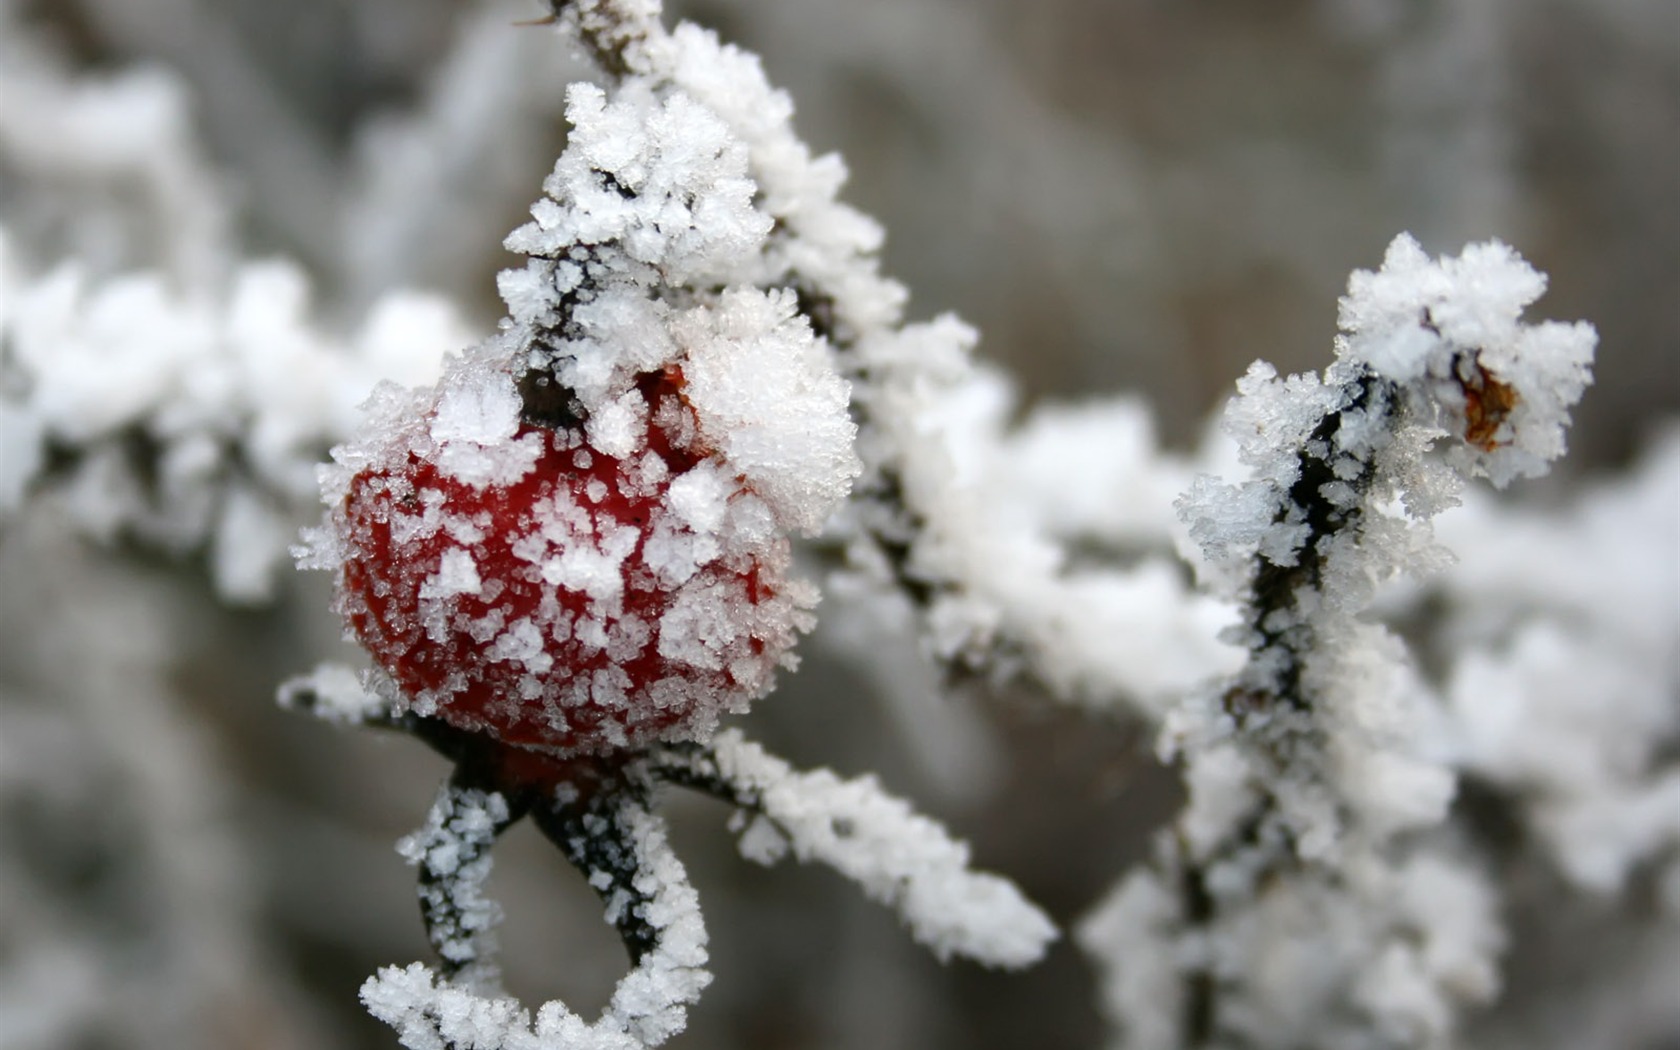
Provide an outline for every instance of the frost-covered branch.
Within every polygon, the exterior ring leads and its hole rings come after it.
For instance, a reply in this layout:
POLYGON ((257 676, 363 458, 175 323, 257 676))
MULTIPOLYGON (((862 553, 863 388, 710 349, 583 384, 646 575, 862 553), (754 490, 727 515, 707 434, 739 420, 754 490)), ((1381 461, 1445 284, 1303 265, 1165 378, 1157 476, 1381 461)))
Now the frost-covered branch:
MULTIPOLYGON (((476 973, 472 983, 441 977, 422 964, 386 968, 363 986, 362 998, 370 1013, 394 1027, 409 1050, 633 1050, 661 1045, 685 1027, 686 1010, 708 983, 706 936, 695 893, 680 862, 668 847, 663 823, 632 793, 615 792, 582 802, 567 783, 536 812, 546 834, 557 839, 607 903, 607 918, 625 932, 635 962, 599 1019, 588 1023, 557 1000, 543 1004, 533 1019, 516 1000, 493 997, 475 988, 495 973, 476 973)), ((445 920, 431 929, 449 973, 484 964, 482 931, 497 920, 497 909, 479 893, 489 862, 483 850, 506 823, 510 812, 500 795, 469 792, 456 794, 405 851, 423 856, 423 871, 436 877, 422 889, 429 916, 445 920)))
POLYGON ((296 268, 281 262, 244 265, 228 280, 226 293, 174 291, 162 275, 144 272, 95 281, 70 264, 38 277, 25 271, 0 230, 0 489, 0 520, 17 513, 27 500, 49 490, 76 528, 103 541, 129 536, 177 553, 207 548, 218 587, 231 600, 263 599, 316 490, 315 469, 323 450, 353 430, 357 405, 378 380, 400 375, 419 382, 434 374, 443 355, 464 340, 462 326, 449 305, 432 298, 400 293, 381 301, 348 339, 328 333, 310 316, 308 283, 296 268))
POLYGON ((1452 549, 1472 552, 1437 584, 1450 610, 1433 624, 1424 641, 1446 656, 1443 688, 1456 765, 1504 803, 1559 870, 1584 889, 1604 893, 1620 891, 1644 867, 1654 863, 1670 873, 1680 832, 1680 775, 1673 758, 1680 722, 1680 544, 1680 434, 1670 431, 1660 437, 1626 476, 1588 486, 1568 508, 1545 514, 1468 497, 1464 507, 1442 517, 1439 532, 1452 549))
POLYGON ((459 774, 444 784, 423 828, 399 842, 398 852, 419 869, 420 907, 430 943, 440 959, 442 976, 464 987, 496 987, 494 928, 502 919, 501 908, 484 893, 491 866, 489 852, 497 837, 522 815, 501 794, 465 785, 459 774))
MULTIPOLYGON (((419 869, 421 910, 442 965, 384 969, 363 988, 363 1001, 414 1050, 479 1047, 585 1050, 658 1046, 683 1028, 688 1007, 710 981, 698 902, 650 807, 652 786, 666 782, 702 791, 741 807, 742 853, 767 865, 787 853, 828 864, 901 913, 916 938, 943 959, 955 954, 1009 969, 1036 963, 1056 933, 1052 924, 1006 880, 970 870, 967 848, 866 777, 848 782, 825 770, 800 774, 732 731, 719 734, 711 745, 669 744, 626 759, 575 758, 507 750, 488 738, 410 716, 414 731, 458 763, 423 826, 398 848, 419 869), (544 1004, 533 1019, 517 1002, 500 996, 493 933, 502 909, 484 894, 494 840, 526 812, 587 879, 606 905, 606 920, 618 929, 633 964, 601 1018, 588 1024, 557 1000, 544 1004)), ((320 672, 290 688, 294 703, 306 705, 329 675, 320 672)), ((341 702, 336 710, 377 709, 377 701, 341 702)))
MULTIPOLYGON (((666 35, 652 20, 652 5, 581 5, 578 16, 601 26, 596 36, 624 53, 603 63, 609 72, 671 84, 714 114, 745 149, 746 171, 758 190, 754 205, 771 224, 746 272, 758 283, 793 289, 799 311, 850 383, 864 469, 832 542, 845 550, 852 578, 835 585, 860 600, 883 588, 899 592, 917 609, 929 650, 959 674, 1027 672, 1063 695, 1108 709, 1132 707, 1148 717, 1225 656, 1212 641, 1221 614, 1188 593, 1171 568, 1169 525, 1152 520, 1144 545, 1159 552, 1135 571, 1117 567, 1073 573, 1068 549, 1045 522, 998 517, 993 495, 1002 486, 971 466, 1010 456, 1012 439, 1003 426, 1012 405, 1004 383, 970 358, 977 335, 954 317, 904 325, 905 289, 878 273, 882 231, 872 220, 836 199, 846 174, 838 156, 814 156, 792 129, 789 97, 770 86, 754 56, 717 42, 710 33, 685 23, 666 35), (1112 644, 1116 637, 1133 638, 1155 661, 1132 661, 1112 644)), ((1055 475, 1065 480, 1094 465, 1100 476, 1080 478, 1079 488, 1117 494, 1172 489, 1182 468, 1150 457, 1115 459, 1100 448, 1082 450, 1055 475)))
POLYGON ((955 953, 995 967, 1018 968, 1038 962, 1057 932, 1046 916, 1005 879, 971 871, 967 845, 951 839, 937 823, 914 812, 905 802, 883 792, 873 777, 843 780, 828 770, 800 773, 733 731, 724 731, 708 747, 664 748, 651 755, 654 776, 705 791, 738 807, 742 855, 768 865, 791 853, 798 861, 824 863, 860 885, 871 898, 896 909, 917 939, 944 960, 955 953))
POLYGON ((1498 484, 1539 473, 1562 451, 1567 412, 1586 386, 1594 336, 1588 325, 1523 325, 1519 313, 1542 291, 1544 280, 1502 244, 1483 245, 1435 262, 1404 236, 1391 245, 1380 272, 1355 274, 1342 305, 1338 361, 1323 375, 1280 379, 1264 364, 1251 368, 1225 418, 1252 479, 1236 485, 1201 479, 1180 506, 1208 555, 1210 582, 1242 604, 1242 625, 1226 635, 1248 651, 1242 670, 1198 694, 1170 718, 1161 747, 1181 763, 1191 797, 1151 870, 1133 874, 1088 923, 1083 940, 1110 971, 1111 1002, 1132 1046, 1334 1046, 1372 1030, 1402 1045, 1442 1045, 1451 1038, 1457 1007, 1492 994, 1491 955, 1500 942, 1490 894, 1472 868, 1421 832, 1442 821, 1453 792, 1453 772, 1431 753, 1425 729, 1433 702, 1392 635, 1359 619, 1378 583, 1402 571, 1427 571, 1440 561, 1424 522, 1456 499, 1459 477, 1484 474, 1498 484))
POLYGON ((140 268, 158 269, 175 288, 218 288, 230 257, 230 208, 223 179, 212 169, 193 132, 187 87, 171 71, 156 67, 134 68, 110 77, 77 76, 63 66, 7 7, 0 7, 0 210, 39 264, 72 257, 99 277, 140 268))
MULTIPOLYGON (((495 830, 471 848, 476 856, 507 823, 527 811, 574 864, 591 872, 612 867, 613 852, 602 853, 583 831, 608 826, 599 809, 623 789, 643 795, 653 783, 667 783, 699 791, 737 807, 742 855, 768 865, 791 853, 798 861, 824 863, 860 885, 871 898, 896 909, 918 940, 943 959, 957 954, 995 967, 1018 968, 1037 962, 1056 935, 1054 925, 1007 880, 971 870, 969 848, 867 776, 846 781, 827 769, 801 773, 733 730, 720 731, 709 743, 661 743, 617 768, 613 761, 583 762, 546 759, 539 753, 508 759, 487 739, 393 708, 391 701, 377 694, 382 677, 327 664, 283 687, 284 705, 333 723, 399 730, 414 735, 459 764, 462 773, 446 787, 428 825, 433 831, 470 800, 473 810, 489 810, 481 797, 486 790, 506 795, 497 820, 472 824, 495 830), (559 804, 521 788, 521 779, 506 772, 510 759, 516 767, 531 766, 563 779, 559 804)), ((614 908, 633 960, 645 950, 649 934, 636 925, 636 909, 614 908)), ((623 882, 634 873, 625 871, 613 883, 623 882)))

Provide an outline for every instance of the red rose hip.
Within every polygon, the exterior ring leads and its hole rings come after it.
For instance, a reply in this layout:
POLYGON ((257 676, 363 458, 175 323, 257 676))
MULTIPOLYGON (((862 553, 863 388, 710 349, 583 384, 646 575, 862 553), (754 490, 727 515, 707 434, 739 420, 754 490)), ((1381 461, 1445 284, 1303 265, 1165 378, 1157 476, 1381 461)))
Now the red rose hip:
POLYGON ((769 690, 777 664, 788 664, 795 635, 808 626, 812 589, 788 576, 789 550, 765 503, 705 447, 675 369, 645 377, 617 404, 610 432, 580 422, 548 428, 520 420, 511 376, 465 391, 445 389, 432 411, 355 470, 330 525, 339 566, 339 606, 352 632, 416 712, 511 743, 563 753, 596 753, 707 734, 722 714, 736 712, 769 690))

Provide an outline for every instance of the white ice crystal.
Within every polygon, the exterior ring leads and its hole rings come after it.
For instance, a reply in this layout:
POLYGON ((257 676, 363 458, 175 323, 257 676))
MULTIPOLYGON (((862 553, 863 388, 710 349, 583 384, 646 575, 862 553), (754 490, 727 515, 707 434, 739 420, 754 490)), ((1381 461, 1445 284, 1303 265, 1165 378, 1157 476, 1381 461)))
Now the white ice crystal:
POLYGON ((767 295, 738 288, 725 294, 715 311, 697 310, 677 320, 676 338, 689 349, 683 372, 702 434, 716 434, 725 459, 771 507, 786 528, 814 534, 847 493, 861 467, 852 448, 856 430, 847 414, 848 388, 832 370, 821 347, 813 340, 807 323, 795 317, 793 296, 786 292, 767 295))
POLYGON ((24 493, 38 488, 59 493, 73 522, 92 535, 109 539, 125 530, 175 551, 211 546, 218 585, 228 598, 249 602, 267 596, 315 487, 314 471, 322 450, 351 433, 357 404, 400 356, 406 377, 434 374, 444 354, 462 339, 460 321, 444 303, 404 294, 382 302, 348 340, 326 333, 309 316, 307 284, 297 269, 282 263, 251 264, 231 275, 226 295, 176 294, 159 274, 139 273, 94 282, 70 265, 35 278, 6 257, 5 234, 0 231, 0 337, 11 349, 0 363, 0 424, 11 437, 0 452, 0 512, 17 506, 24 493), (148 450, 144 484, 122 452, 138 443, 148 450), (55 473, 47 473, 49 449, 59 456, 55 473), (397 323, 393 311, 407 311, 414 324, 397 323))
POLYGON ((1523 325, 1520 313, 1543 293, 1546 280, 1507 246, 1496 241, 1470 247, 1457 257, 1431 260, 1413 238, 1401 236, 1391 244, 1379 272, 1356 271, 1341 305, 1340 324, 1347 336, 1339 351, 1344 359, 1364 362, 1399 383, 1424 387, 1450 422, 1443 421, 1465 444, 1452 446, 1448 459, 1461 471, 1487 476, 1499 488, 1519 477, 1535 477, 1563 452, 1569 410, 1590 382, 1590 365, 1597 335, 1587 323, 1523 325))
POLYGON ((913 812, 905 802, 883 792, 871 776, 845 781, 826 770, 801 774, 729 730, 713 741, 718 772, 727 782, 750 795, 760 818, 746 824, 741 849, 749 858, 768 863, 789 850, 800 861, 821 861, 859 884, 870 897, 897 909, 915 938, 943 959, 956 953, 996 967, 1019 968, 1038 962, 1057 933, 1051 922, 1006 879, 969 870, 969 848, 950 838, 938 824, 913 812))
POLYGON ((762 197, 763 207, 779 226, 767 244, 761 272, 766 279, 799 280, 832 300, 841 337, 849 340, 897 324, 906 295, 902 286, 879 275, 876 255, 884 236, 876 222, 836 198, 847 174, 842 160, 833 154, 815 158, 792 127, 793 104, 787 94, 769 85, 757 56, 721 42, 713 32, 685 22, 672 30, 665 48, 650 56, 682 89, 724 119, 747 150, 750 171, 762 197))
POLYGON ((1541 292, 1543 280, 1500 244, 1472 247, 1456 258, 1432 261, 1403 236, 1392 244, 1380 273, 1355 273, 1343 304, 1338 359, 1322 376, 1279 377, 1263 363, 1250 369, 1223 421, 1250 476, 1236 484, 1200 479, 1178 505, 1209 560, 1207 582, 1241 603, 1243 624, 1226 633, 1248 656, 1241 671, 1194 692, 1167 720, 1160 747, 1182 764, 1189 798, 1150 875, 1139 874, 1088 925, 1082 942, 1110 972, 1111 999, 1136 1005, 1135 989, 1160 982, 1159 965, 1135 962, 1113 932, 1141 933, 1130 906, 1151 878, 1188 887, 1175 915, 1158 911, 1149 933, 1180 958, 1182 1030, 1153 1013, 1124 1028, 1125 1046, 1173 1046, 1173 1040, 1233 1040, 1249 1045, 1342 1046, 1372 1030, 1402 1045, 1446 1045, 1461 1007, 1494 994, 1492 957, 1502 943, 1493 900, 1472 866, 1426 833, 1444 821, 1456 786, 1445 719, 1399 642, 1381 626, 1360 621, 1381 582, 1403 571, 1428 572, 1441 564, 1426 521, 1456 498, 1457 478, 1429 456, 1436 443, 1459 474, 1488 474, 1496 484, 1539 471, 1560 451, 1567 410, 1583 389, 1594 336, 1586 325, 1522 325, 1519 312, 1541 292), (1419 901, 1430 900, 1455 921, 1442 927, 1419 901))
MULTIPOLYGON (((628 847, 634 853, 635 891, 641 899, 639 918, 655 932, 654 945, 622 979, 599 1019, 587 1022, 557 1000, 544 1003, 534 1018, 516 1001, 443 979, 423 964, 385 968, 363 985, 361 996, 370 1013, 395 1028, 403 1045, 411 1050, 442 1050, 446 1047, 500 1048, 504 1050, 640 1050, 661 1045, 685 1028, 687 1009, 710 982, 706 934, 695 893, 679 860, 669 849, 662 821, 641 807, 626 801, 616 815, 628 832, 628 847)), ((480 841, 497 818, 497 796, 487 797, 482 808, 433 816, 419 837, 407 840, 407 852, 451 850, 480 841)), ((493 906, 476 895, 482 871, 463 871, 443 892, 465 893, 466 915, 478 917, 464 926, 474 933, 496 921, 493 906)), ((446 854, 437 861, 446 870, 451 860, 446 854)))

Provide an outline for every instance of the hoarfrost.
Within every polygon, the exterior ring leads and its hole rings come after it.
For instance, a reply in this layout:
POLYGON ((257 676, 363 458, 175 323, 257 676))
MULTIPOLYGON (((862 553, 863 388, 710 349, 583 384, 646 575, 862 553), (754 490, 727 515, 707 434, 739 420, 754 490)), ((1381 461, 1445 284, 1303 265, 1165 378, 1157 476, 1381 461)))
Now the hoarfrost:
POLYGON ((176 552, 211 547, 217 586, 232 601, 257 601, 269 596, 293 532, 315 494, 315 466, 323 450, 353 431, 356 406, 400 356, 404 377, 434 375, 445 352, 464 340, 461 322, 446 304, 404 293, 380 302, 348 339, 330 335, 309 318, 308 288, 299 270, 284 263, 249 264, 234 273, 224 293, 175 292, 158 273, 133 273, 96 281, 69 265, 38 277, 26 273, 7 255, 0 230, 0 339, 10 350, 0 361, 0 424, 9 438, 0 468, 0 511, 16 507, 25 494, 55 493, 74 526, 101 540, 128 533, 176 552), (137 442, 151 451, 140 476, 119 452, 137 442), (425 323, 416 327, 394 321, 396 312, 425 323), (76 454, 48 459, 48 446, 76 454))
POLYGON ((897 909, 914 937, 942 959, 958 954, 997 967, 1020 968, 1038 962, 1057 933, 1052 923, 1009 882, 996 876, 970 871, 968 846, 950 838, 938 824, 913 812, 905 802, 883 792, 872 776, 844 781, 826 769, 800 774, 732 731, 724 731, 713 742, 719 776, 752 799, 760 818, 747 824, 742 846, 744 855, 760 862, 777 860, 786 849, 802 862, 821 861, 860 885, 871 898, 897 909), (771 829, 786 845, 776 846, 771 829))
MULTIPOLYGON (((363 985, 361 996, 370 1013, 395 1028, 403 1045, 411 1050, 441 1050, 446 1047, 493 1047, 508 1050, 637 1050, 661 1045, 685 1027, 687 1009, 709 983, 707 938, 695 893, 679 860, 669 849, 662 821, 640 806, 626 800, 604 820, 623 831, 637 904, 635 918, 653 933, 652 945, 620 982, 600 1018, 588 1023, 556 999, 541 1005, 534 1018, 518 1001, 497 996, 481 974, 477 982, 447 981, 422 963, 385 968, 363 985)), ((435 813, 419 836, 407 841, 406 851, 424 861, 441 850, 439 870, 449 872, 447 893, 457 894, 463 937, 477 937, 498 918, 493 906, 476 895, 488 858, 450 869, 455 849, 476 855, 508 812, 495 795, 487 796, 459 792, 446 814, 435 813)), ((603 868, 591 873, 591 883, 606 892, 623 873, 603 868)), ((609 892, 608 920, 618 925, 630 920, 609 892)))
POLYGON ((1342 308, 1338 360, 1321 376, 1278 377, 1268 365, 1251 367, 1223 421, 1250 476, 1237 485, 1200 479, 1178 505, 1209 560, 1203 580, 1240 603, 1243 623, 1225 636, 1247 652, 1241 671, 1196 690, 1166 719, 1160 749, 1182 762, 1189 800, 1150 868, 1136 874, 1088 921, 1080 939, 1107 972, 1108 1001, 1143 1014, 1119 1019, 1131 1048, 1226 1040, 1252 1045, 1344 1046, 1373 1032, 1402 1045, 1444 1045, 1454 1037, 1459 1010, 1496 993, 1493 958, 1503 942, 1493 894, 1439 828, 1456 787, 1442 706, 1386 629, 1357 619, 1375 598, 1377 584, 1403 571, 1427 571, 1440 563, 1426 520, 1457 499, 1458 474, 1485 474, 1497 484, 1541 471, 1560 452, 1567 411, 1584 389, 1594 336, 1587 325, 1522 325, 1519 313, 1544 289, 1543 279, 1501 244, 1473 246, 1456 258, 1430 260, 1404 235, 1390 247, 1381 272, 1353 274, 1342 308), (1160 964, 1137 960, 1138 945, 1111 936, 1148 937, 1177 962, 1176 1020, 1141 1000, 1139 990, 1163 984, 1160 964), (1170 884, 1187 888, 1170 912, 1160 898, 1170 884), (1427 455, 1443 443, 1445 467, 1427 455))
POLYGON ((768 294, 738 288, 724 295, 715 311, 692 312, 679 322, 676 337, 690 349, 685 374, 702 431, 721 435, 724 457, 770 505, 787 528, 814 534, 847 493, 861 468, 852 447, 856 430, 847 414, 848 388, 831 369, 822 348, 813 339, 807 322, 796 316, 794 296, 786 291, 768 294))
POLYGON ((493 984, 494 930, 503 918, 500 906, 483 892, 492 866, 489 848, 509 818, 508 802, 498 794, 472 790, 456 790, 451 784, 440 794, 421 829, 398 842, 397 850, 411 865, 422 866, 429 877, 421 885, 422 909, 433 918, 430 930, 434 946, 445 962, 461 968, 472 964, 465 983, 482 980, 493 984))

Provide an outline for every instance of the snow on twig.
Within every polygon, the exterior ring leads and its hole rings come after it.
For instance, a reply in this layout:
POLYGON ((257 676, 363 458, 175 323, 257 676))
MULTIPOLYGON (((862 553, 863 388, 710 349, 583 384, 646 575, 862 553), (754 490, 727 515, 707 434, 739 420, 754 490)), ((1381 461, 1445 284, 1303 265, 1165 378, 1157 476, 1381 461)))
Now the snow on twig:
POLYGON ((308 288, 301 272, 283 262, 248 264, 232 276, 226 295, 175 293, 160 275, 142 272, 94 282, 69 265, 37 278, 22 272, 0 232, 0 431, 8 438, 0 469, 0 516, 14 513, 36 490, 51 489, 77 528, 103 541, 130 534, 172 552, 209 548, 217 586, 231 599, 249 601, 266 598, 305 510, 315 500, 315 469, 323 450, 354 428, 357 405, 380 380, 398 376, 425 378, 463 338, 453 310, 440 300, 403 293, 382 300, 348 339, 323 332, 309 315, 308 288))
POLYGON ((442 961, 443 975, 462 987, 497 987, 494 930, 503 917, 500 906, 485 895, 485 885, 491 869, 490 847, 517 816, 502 795, 463 785, 454 777, 443 786, 422 828, 399 842, 397 851, 420 871, 419 890, 422 913, 431 945, 442 961))
POLYGON ((929 818, 915 813, 907 803, 883 791, 872 775, 846 780, 825 769, 801 773, 733 730, 725 730, 705 748, 665 749, 654 755, 656 775, 714 793, 742 808, 740 849, 746 858, 768 865, 791 853, 798 861, 824 863, 863 888, 868 897, 896 909, 916 939, 942 959, 958 955, 992 966, 1016 970, 1039 961, 1057 934, 1053 923, 1006 879, 970 870, 970 849, 929 818))
POLYGON ((1456 499, 1460 477, 1485 474, 1497 484, 1540 473, 1560 451, 1569 410, 1585 388, 1595 335, 1587 325, 1522 324, 1520 312, 1541 293, 1545 281, 1501 243, 1473 246, 1457 257, 1431 261, 1407 236, 1391 244, 1381 271, 1355 273, 1342 306, 1338 360, 1323 375, 1280 378, 1263 363, 1251 367, 1225 417, 1252 477, 1236 485, 1200 478, 1179 506, 1209 557, 1208 582, 1240 603, 1243 623, 1225 635, 1248 652, 1241 671, 1198 692, 1169 717, 1160 747, 1181 764, 1191 797, 1151 868, 1134 873, 1085 925, 1081 940, 1109 972, 1109 995, 1128 1046, 1338 1046, 1372 1029, 1409 1045, 1446 1045, 1459 1008, 1493 994, 1492 955, 1502 943, 1491 891, 1458 851, 1426 834, 1445 819, 1455 774, 1430 747, 1429 723, 1436 704, 1391 634, 1358 618, 1380 582, 1402 571, 1426 572, 1441 562, 1426 521, 1456 499))
MULTIPOLYGON (((495 997, 440 976, 422 963, 385 968, 363 986, 362 999, 371 1014, 395 1028, 403 1045, 411 1050, 631 1050, 662 1045, 686 1025, 686 1010, 708 983, 706 936, 696 895, 678 858, 669 850, 663 822, 631 794, 619 794, 582 820, 579 833, 597 842, 595 850, 580 850, 576 856, 594 858, 596 866, 584 873, 608 901, 608 921, 623 922, 630 908, 649 934, 632 970, 622 978, 601 1017, 589 1023, 557 1000, 544 1003, 533 1018, 516 1000, 495 997)), ((470 930, 460 923, 450 926, 474 934, 470 941, 449 940, 461 962, 471 958, 480 924, 493 921, 493 911, 476 895, 489 861, 481 852, 509 811, 497 796, 467 793, 457 796, 442 820, 432 818, 413 848, 429 859, 434 852, 444 859, 432 867, 444 878, 436 885, 441 899, 467 903, 463 916, 476 917, 470 930)), ((567 808, 565 797, 557 799, 556 812, 567 808)))

